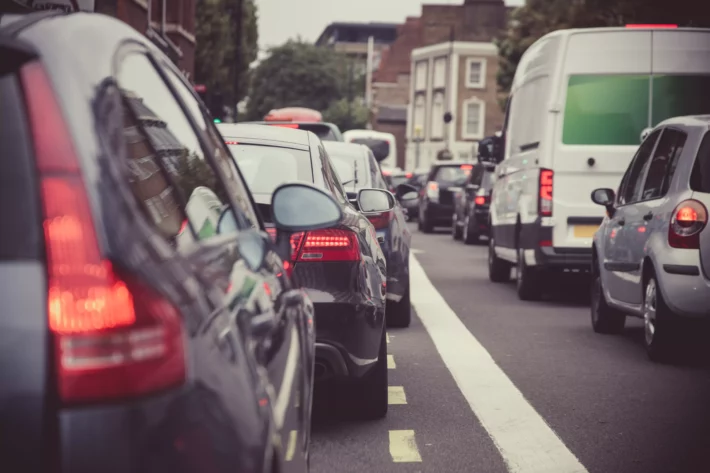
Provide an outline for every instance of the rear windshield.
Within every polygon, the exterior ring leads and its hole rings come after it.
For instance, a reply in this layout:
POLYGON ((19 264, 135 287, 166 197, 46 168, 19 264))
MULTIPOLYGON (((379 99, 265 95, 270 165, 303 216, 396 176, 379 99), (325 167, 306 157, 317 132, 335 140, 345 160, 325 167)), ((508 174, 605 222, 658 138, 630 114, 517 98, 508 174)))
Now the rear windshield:
POLYGON ((255 193, 271 194, 279 185, 291 181, 301 181, 313 183, 310 154, 306 151, 289 148, 257 145, 239 144, 237 145, 229 145, 230 150, 236 160, 240 170, 244 177, 251 191, 255 193))
POLYGON ((433 179, 439 183, 439 184, 448 185, 460 186, 464 184, 472 169, 472 165, 458 165, 456 166, 440 166, 435 172, 433 179))
POLYGON ((340 141, 334 132, 332 128, 326 125, 316 123, 310 124, 304 123, 302 124, 298 124, 298 128, 304 130, 313 132, 320 140, 325 141, 340 141))
POLYGON ((691 176, 690 183, 691 188, 693 191, 705 193, 710 193, 710 132, 707 132, 704 136, 700 145, 696 159, 691 176))
POLYGON ((565 110, 562 140, 564 144, 577 145, 639 145, 640 135, 644 128, 654 126, 669 117, 710 113, 710 94, 706 94, 710 87, 710 76, 703 75, 599 75, 574 75, 569 78, 565 110))
POLYGON ((346 190, 351 188, 355 189, 369 186, 369 170, 367 164, 366 157, 361 154, 356 157, 349 155, 343 156, 331 152, 329 156, 334 167, 342 183, 346 190))
POLYGON ((390 154, 390 144, 387 140, 372 138, 354 138, 350 140, 352 143, 361 144, 367 146, 372 152, 378 162, 380 162, 387 158, 390 154))

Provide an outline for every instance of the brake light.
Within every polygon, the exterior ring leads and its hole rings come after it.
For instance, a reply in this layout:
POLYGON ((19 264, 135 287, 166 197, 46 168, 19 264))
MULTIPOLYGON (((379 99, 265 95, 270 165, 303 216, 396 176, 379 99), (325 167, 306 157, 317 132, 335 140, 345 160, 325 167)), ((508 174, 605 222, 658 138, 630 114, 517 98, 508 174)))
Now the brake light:
POLYGON ((413 173, 409 172, 405 174, 405 176, 407 179, 411 179, 413 175, 413 173))
POLYGON ((382 170, 382 174, 385 176, 389 176, 393 173, 391 171, 387 170, 382 170))
POLYGON ((297 256, 295 261, 299 262, 312 261, 359 261, 360 257, 359 244, 355 233, 349 230, 335 229, 325 229, 305 233, 305 237, 300 236, 296 244, 297 256))
POLYGON ((553 178, 554 174, 552 170, 544 169, 540 170, 539 183, 539 202, 538 210, 540 216, 552 216, 553 190, 553 178))
POLYGON ((469 171, 473 169, 473 165, 469 165, 465 164, 466 165, 461 165, 460 168, 461 169, 465 171, 469 171))
POLYGON ((182 234, 186 229, 188 224, 188 220, 186 218, 182 223, 179 231, 178 234, 182 234))
POLYGON ((708 214, 707 210, 703 204, 696 200, 687 200, 682 202, 674 209, 669 227, 669 234, 668 239, 670 247, 685 249, 699 249, 700 241, 700 232, 705 228, 708 218, 708 214))
POLYGON ((367 215, 368 220, 371 222, 375 229, 379 230, 387 228, 392 220, 395 212, 391 211, 384 212, 377 214, 367 215))
POLYGON ((294 129, 298 129, 300 125, 296 124, 284 123, 271 123, 268 125, 274 126, 288 128, 294 129))
POLYGON ((477 205, 483 205, 486 203, 486 199, 487 200, 485 196, 476 196, 474 200, 474 203, 477 205))
POLYGON ((89 203, 71 138, 47 76, 38 62, 22 67, 21 77, 27 106, 35 150, 43 207, 48 280, 48 325, 51 332, 59 395, 62 401, 69 403, 116 399, 146 394, 184 383, 186 372, 181 318, 178 310, 159 294, 133 278, 118 273, 110 262, 102 257, 94 227, 89 203))
POLYGON ((678 28, 678 24, 627 24, 625 28, 636 29, 640 28, 669 29, 673 29, 678 28))
POLYGON ((238 141, 230 140, 225 140, 225 144, 230 145, 238 145, 239 143, 238 141))

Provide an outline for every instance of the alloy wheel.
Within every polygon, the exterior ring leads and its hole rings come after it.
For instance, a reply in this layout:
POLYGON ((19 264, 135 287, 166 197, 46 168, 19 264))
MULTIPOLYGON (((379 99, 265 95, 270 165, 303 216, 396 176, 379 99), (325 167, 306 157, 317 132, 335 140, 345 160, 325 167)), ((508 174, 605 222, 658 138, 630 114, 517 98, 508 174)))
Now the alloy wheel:
POLYGON ((648 346, 652 345, 655 334, 657 317, 657 288, 655 279, 651 278, 648 283, 646 289, 644 301, 644 332, 646 344, 648 346))

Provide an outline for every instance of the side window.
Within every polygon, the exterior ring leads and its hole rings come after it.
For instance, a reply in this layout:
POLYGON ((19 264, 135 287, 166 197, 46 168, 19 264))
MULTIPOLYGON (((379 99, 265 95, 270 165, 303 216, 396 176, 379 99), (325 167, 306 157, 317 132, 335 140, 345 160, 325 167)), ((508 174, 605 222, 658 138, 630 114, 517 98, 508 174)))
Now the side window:
POLYGON ((374 156, 372 152, 368 151, 368 157, 370 170, 372 177, 372 183, 373 187, 381 189, 388 190, 388 187, 382 175, 381 169, 374 156))
POLYGON ((637 201, 640 199, 643 182, 643 172, 646 164, 650 158, 655 145, 662 130, 657 130, 650 135, 640 146, 630 165, 622 182, 618 202, 619 205, 626 205, 637 201))
POLYGON ((470 176, 469 180, 470 184, 481 186, 482 179, 484 172, 484 167, 481 165, 476 165, 473 170, 470 176))
POLYGON ((257 227, 260 223, 250 199, 248 189, 233 160, 223 139, 213 124, 208 120, 193 93, 170 67, 166 67, 166 73, 171 83, 175 89, 193 117, 198 127, 205 137, 212 152, 221 168, 221 174, 224 181, 224 186, 231 196, 238 210, 238 218, 246 219, 243 225, 247 227, 257 227))
POLYGON ((690 186, 693 191, 706 193, 710 193, 710 132, 707 132, 704 136, 698 150, 690 180, 690 186))
POLYGON ((322 145, 319 145, 319 152, 321 159, 326 186, 328 186, 334 197, 342 203, 347 203, 348 201, 346 192, 342 186, 339 177, 332 167, 329 158, 322 145))
POLYGON ((647 167, 645 182, 641 200, 648 200, 662 197, 668 189, 680 151, 685 141, 686 135, 674 129, 666 129, 662 135, 654 152, 653 157, 647 167))

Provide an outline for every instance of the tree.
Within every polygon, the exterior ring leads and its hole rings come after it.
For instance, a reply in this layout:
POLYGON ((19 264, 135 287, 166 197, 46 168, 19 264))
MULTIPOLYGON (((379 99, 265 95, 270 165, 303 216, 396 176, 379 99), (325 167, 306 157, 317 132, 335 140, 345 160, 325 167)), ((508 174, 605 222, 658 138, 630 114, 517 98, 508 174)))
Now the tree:
POLYGON ((345 56, 328 48, 319 47, 301 40, 291 40, 283 45, 270 49, 268 57, 259 64, 252 73, 249 100, 247 107, 247 120, 261 120, 271 109, 295 106, 306 107, 321 111, 327 110, 331 103, 343 97, 347 90, 347 83, 343 80, 347 65, 345 56))
POLYGON ((342 132, 354 129, 364 129, 368 123, 370 110, 362 104, 360 100, 353 100, 349 102, 346 97, 333 102, 323 114, 323 120, 337 125, 342 132))

